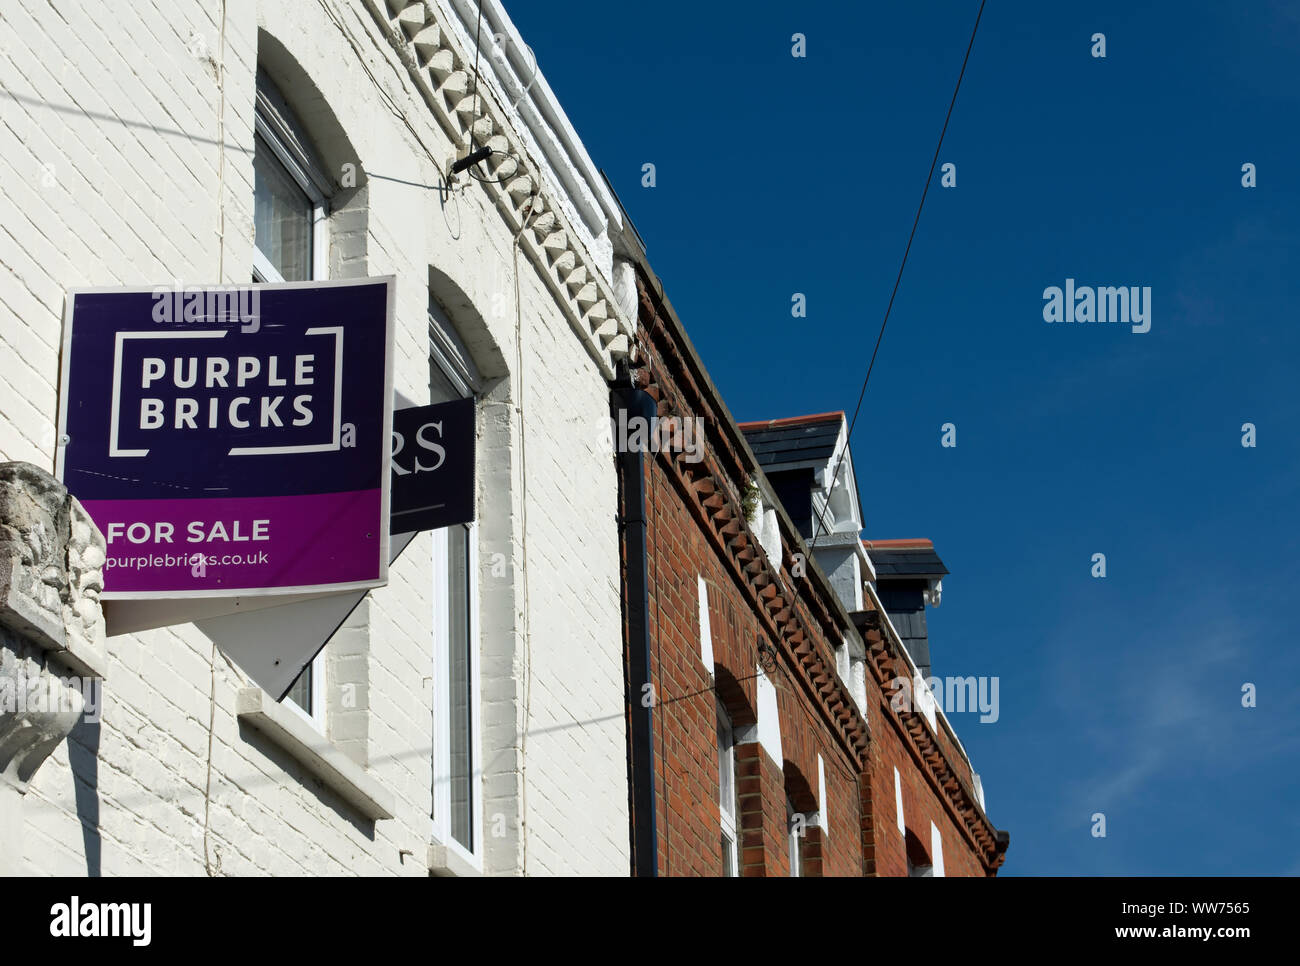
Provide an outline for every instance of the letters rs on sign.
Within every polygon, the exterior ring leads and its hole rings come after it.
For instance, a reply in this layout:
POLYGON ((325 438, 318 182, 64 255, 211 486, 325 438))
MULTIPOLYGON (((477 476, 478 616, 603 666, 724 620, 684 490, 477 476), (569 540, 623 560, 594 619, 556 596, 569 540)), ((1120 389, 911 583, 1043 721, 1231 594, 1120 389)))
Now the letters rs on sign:
POLYGON ((473 399, 461 399, 427 406, 395 410, 393 414, 392 445, 392 490, 391 533, 397 534, 437 528, 473 521, 474 517, 475 483, 475 407, 473 399))
POLYGON ((406 438, 394 429, 393 440, 392 472, 400 476, 436 471, 446 460, 446 451, 440 442, 436 442, 429 438, 431 435, 441 439, 443 432, 443 420, 426 422, 415 431, 415 442, 419 449, 427 451, 433 455, 434 462, 430 465, 425 465, 421 462, 419 453, 400 456, 406 449, 406 438), (413 461, 413 466, 403 466, 403 460, 413 461))

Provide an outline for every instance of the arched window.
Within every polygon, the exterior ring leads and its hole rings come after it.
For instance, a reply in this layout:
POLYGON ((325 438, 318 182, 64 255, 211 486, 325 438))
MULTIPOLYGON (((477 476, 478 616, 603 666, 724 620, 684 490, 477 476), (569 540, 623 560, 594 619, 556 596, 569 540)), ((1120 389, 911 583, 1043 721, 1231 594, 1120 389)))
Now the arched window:
POLYGON ((792 801, 787 797, 788 852, 789 856, 789 874, 793 877, 798 877, 802 875, 802 850, 801 846, 805 831, 806 820, 804 815, 798 811, 792 801))
MULTIPOLYGON (((327 223, 329 184, 305 133, 280 92, 266 74, 259 69, 256 84, 254 171, 254 242, 252 276, 254 282, 314 281, 326 277, 328 240, 327 223)), ((324 648, 296 679, 283 701, 302 714, 318 731, 325 732, 325 655, 324 648)))
MULTIPOLYGON (((432 599, 434 638, 434 750, 433 825, 435 839, 480 869, 482 861, 480 719, 477 524, 468 522, 432 531, 433 575, 432 599)), ((476 396, 482 389, 482 381, 475 364, 442 305, 431 294, 428 306, 431 402, 437 403, 476 396)))
POLYGON ((731 878, 740 874, 737 830, 738 818, 734 731, 730 717, 720 702, 717 706, 717 745, 719 765, 719 804, 721 828, 721 845, 723 861, 723 874, 731 878))
POLYGON ((905 841, 908 873, 908 877, 933 877, 934 871, 931 859, 919 836, 909 827, 905 835, 905 841))
POLYGON ((789 863, 789 875, 797 877, 820 876, 820 865, 816 858, 820 841, 818 800, 807 779, 794 761, 787 759, 783 763, 783 770, 787 825, 787 852, 789 863))
POLYGON ((267 282, 320 280, 328 274, 328 242, 327 219, 332 186, 302 127, 276 86, 262 70, 257 76, 254 165, 254 226, 253 281, 267 282))

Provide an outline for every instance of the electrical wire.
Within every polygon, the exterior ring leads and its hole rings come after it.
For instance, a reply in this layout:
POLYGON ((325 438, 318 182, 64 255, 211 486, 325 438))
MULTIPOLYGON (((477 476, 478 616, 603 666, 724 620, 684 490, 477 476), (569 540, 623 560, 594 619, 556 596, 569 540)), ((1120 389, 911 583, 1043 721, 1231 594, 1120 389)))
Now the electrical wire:
POLYGON ((523 602, 524 676, 523 717, 520 740, 520 808, 521 874, 527 876, 528 828, 527 797, 527 742, 531 715, 532 663, 529 574, 528 563, 528 511, 524 393, 524 357, 522 345, 523 330, 518 257, 521 238, 534 217, 538 192, 536 188, 526 204, 526 212, 512 242, 513 282, 516 322, 516 365, 518 384, 518 396, 516 403, 519 418, 520 450, 521 564, 523 602))
MULTIPOLYGON (((218 282, 224 285, 224 245, 225 227, 224 204, 225 144, 224 116, 225 108, 224 58, 226 42, 227 0, 221 0, 220 34, 217 70, 218 94, 218 133, 217 140, 219 152, 217 197, 218 217, 218 282)), ((212 773, 212 763, 216 705, 216 665, 217 647, 213 640, 210 655, 209 666, 210 676, 209 713, 202 835, 205 874, 209 877, 213 876, 210 841, 210 816, 212 773)))
POLYGON ((491 153, 503 155, 505 158, 514 162, 514 166, 509 175, 492 178, 482 178, 475 174, 473 166, 465 171, 468 175, 476 181, 483 184, 500 184, 513 180, 518 174, 520 167, 519 159, 515 156, 505 151, 495 149, 491 149, 491 153))
POLYGON ((477 89, 479 77, 479 66, 480 40, 482 20, 482 0, 478 1, 475 38, 475 57, 472 96, 475 113, 475 121, 470 124, 470 154, 476 149, 475 132, 474 128, 478 118, 478 100, 477 89))
POLYGON ((221 1, 220 38, 217 69, 218 99, 217 140, 219 153, 217 198, 218 216, 218 284, 224 284, 224 249, 225 227, 224 196, 225 154, 225 130, 224 126, 225 94, 224 58, 226 39, 227 5, 226 0, 221 1))
MULTIPOLYGON (((828 490, 829 494, 835 487, 862 404, 867 386, 873 369, 913 242, 943 142, 973 47, 986 0, 981 0, 979 9, 934 154, 906 246, 857 402, 849 428, 845 447, 838 461, 828 490)), ((817 528, 814 527, 812 541, 817 538, 817 528)))

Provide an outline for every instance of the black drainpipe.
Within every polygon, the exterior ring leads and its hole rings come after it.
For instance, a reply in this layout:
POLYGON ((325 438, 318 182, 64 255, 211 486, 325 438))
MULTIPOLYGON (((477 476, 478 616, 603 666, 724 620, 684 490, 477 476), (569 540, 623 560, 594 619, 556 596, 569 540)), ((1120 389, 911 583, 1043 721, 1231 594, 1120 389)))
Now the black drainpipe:
POLYGON ((622 411, 626 421, 639 416, 648 421, 658 413, 654 399, 643 391, 633 388, 626 368, 620 367, 618 380, 611 390, 611 415, 613 419, 619 483, 619 523, 623 578, 622 604, 625 639, 625 693, 629 719, 628 745, 629 805, 631 824, 632 875, 652 878, 658 875, 653 710, 642 698, 651 679, 646 505, 644 452, 628 452, 619 445, 618 428, 622 411))

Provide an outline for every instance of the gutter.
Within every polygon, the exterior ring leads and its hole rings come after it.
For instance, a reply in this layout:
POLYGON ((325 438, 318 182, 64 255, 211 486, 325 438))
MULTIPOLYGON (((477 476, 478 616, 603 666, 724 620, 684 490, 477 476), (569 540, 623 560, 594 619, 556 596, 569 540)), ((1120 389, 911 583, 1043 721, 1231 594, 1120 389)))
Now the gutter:
MULTIPOLYGON (((648 623, 649 595, 645 478, 645 454, 631 448, 616 452, 619 495, 619 518, 624 640, 625 692, 628 726, 627 749, 631 860, 631 872, 636 877, 657 877, 658 844, 655 786, 653 700, 647 703, 642 696, 654 694, 652 686, 650 632, 648 623)), ((619 412, 626 411, 628 419, 637 416, 648 420, 657 413, 657 405, 649 393, 633 388, 626 367, 620 366, 618 385, 611 387, 611 417, 617 420, 619 412)))

